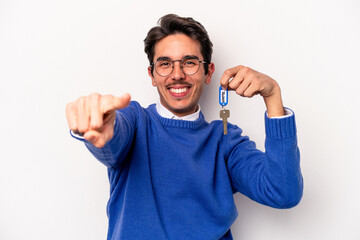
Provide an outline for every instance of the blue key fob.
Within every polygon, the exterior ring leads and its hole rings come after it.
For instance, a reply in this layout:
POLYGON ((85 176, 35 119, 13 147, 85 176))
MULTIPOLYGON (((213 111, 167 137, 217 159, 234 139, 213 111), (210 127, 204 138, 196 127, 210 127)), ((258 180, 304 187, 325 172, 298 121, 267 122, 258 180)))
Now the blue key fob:
POLYGON ((219 104, 223 107, 227 105, 228 103, 228 90, 226 89, 224 90, 221 85, 219 88, 219 104))

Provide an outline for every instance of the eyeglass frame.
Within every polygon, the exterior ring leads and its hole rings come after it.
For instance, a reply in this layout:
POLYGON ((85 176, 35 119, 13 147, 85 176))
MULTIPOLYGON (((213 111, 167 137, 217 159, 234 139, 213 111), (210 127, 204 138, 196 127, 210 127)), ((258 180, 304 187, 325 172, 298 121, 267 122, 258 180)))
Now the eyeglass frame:
POLYGON ((151 63, 150 67, 153 69, 155 69, 156 72, 159 76, 166 77, 172 74, 174 70, 175 64, 175 62, 180 62, 180 68, 185 75, 190 76, 194 75, 195 74, 199 71, 200 67, 200 63, 208 64, 207 63, 207 62, 203 60, 199 60, 200 59, 196 56, 186 56, 181 59, 177 60, 172 60, 171 58, 167 57, 162 57, 158 58, 155 62, 151 63), (167 75, 162 75, 157 72, 155 64, 160 60, 168 60, 172 62, 172 68, 171 72, 167 75), (194 73, 190 74, 185 73, 183 69, 182 61, 186 60, 188 59, 192 59, 200 61, 199 62, 199 67, 194 73))

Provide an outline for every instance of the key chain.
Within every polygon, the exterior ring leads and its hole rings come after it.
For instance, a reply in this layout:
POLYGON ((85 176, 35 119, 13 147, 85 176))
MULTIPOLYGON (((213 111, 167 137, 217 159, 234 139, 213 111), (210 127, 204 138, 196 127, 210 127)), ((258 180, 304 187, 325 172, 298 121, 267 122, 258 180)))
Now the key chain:
POLYGON ((219 104, 223 107, 227 105, 228 103, 228 90, 226 89, 224 90, 221 85, 219 88, 219 104))
POLYGON ((221 85, 219 88, 219 103, 222 107, 222 109, 220 111, 220 118, 222 118, 223 122, 223 127, 224 135, 228 134, 227 133, 227 118, 231 117, 230 116, 230 112, 229 110, 224 108, 228 103, 228 90, 226 89, 222 89, 221 85))

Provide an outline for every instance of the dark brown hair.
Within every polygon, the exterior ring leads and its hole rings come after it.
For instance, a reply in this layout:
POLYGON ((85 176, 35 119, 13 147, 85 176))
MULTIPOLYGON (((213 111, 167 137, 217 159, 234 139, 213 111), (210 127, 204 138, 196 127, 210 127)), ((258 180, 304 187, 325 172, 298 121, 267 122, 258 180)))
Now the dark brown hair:
MULTIPOLYGON (((208 72, 208 65, 211 61, 212 51, 213 53, 212 46, 213 46, 209 38, 208 34, 203 25, 196 21, 192 18, 188 17, 186 18, 178 16, 174 14, 169 14, 160 18, 158 22, 158 26, 152 28, 148 33, 144 41, 145 45, 145 52, 147 55, 151 66, 153 62, 155 45, 162 39, 167 36, 175 34, 180 33, 184 34, 196 41, 200 43, 200 50, 206 62, 204 65, 206 75, 208 72)), ((153 73, 153 65, 151 70, 153 73)))

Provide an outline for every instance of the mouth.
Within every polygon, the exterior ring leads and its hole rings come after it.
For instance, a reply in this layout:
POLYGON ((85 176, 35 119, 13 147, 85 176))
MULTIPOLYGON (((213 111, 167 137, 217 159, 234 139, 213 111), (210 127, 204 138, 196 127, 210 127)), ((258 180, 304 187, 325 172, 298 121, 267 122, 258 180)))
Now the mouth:
POLYGON ((191 88, 191 86, 170 86, 172 87, 168 87, 170 93, 173 97, 177 97, 177 98, 186 96, 189 92, 191 88))

